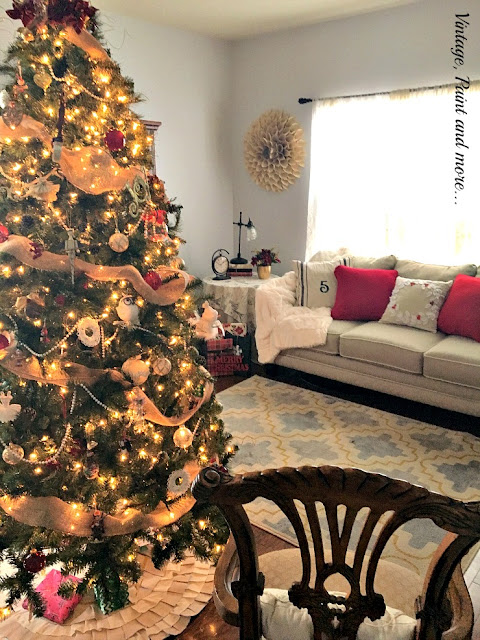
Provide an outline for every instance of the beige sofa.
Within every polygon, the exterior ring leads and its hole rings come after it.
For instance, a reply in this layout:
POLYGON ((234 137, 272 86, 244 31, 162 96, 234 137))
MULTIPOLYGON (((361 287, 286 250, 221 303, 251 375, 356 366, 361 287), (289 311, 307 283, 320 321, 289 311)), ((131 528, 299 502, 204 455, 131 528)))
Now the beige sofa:
MULTIPOLYGON (((294 348, 281 351, 273 363, 289 368, 443 408, 480 417, 480 343, 468 338, 424 331, 411 327, 371 322, 333 320, 328 332, 326 345, 309 348, 294 348)), ((446 267, 424 264, 396 258, 393 266, 401 277, 446 281, 454 279, 457 274, 462 273, 472 276, 480 276, 480 269, 473 265, 464 265, 460 267, 446 267)), ((357 257, 351 264, 357 267, 367 267, 371 265, 357 257)))

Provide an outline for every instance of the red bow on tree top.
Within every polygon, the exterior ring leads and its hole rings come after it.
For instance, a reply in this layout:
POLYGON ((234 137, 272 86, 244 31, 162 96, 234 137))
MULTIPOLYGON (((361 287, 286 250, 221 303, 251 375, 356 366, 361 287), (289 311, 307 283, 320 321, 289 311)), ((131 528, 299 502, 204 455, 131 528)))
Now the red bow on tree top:
POLYGON ((37 26, 46 22, 53 25, 61 25, 73 27, 77 33, 80 33, 84 27, 87 20, 95 16, 97 9, 93 7, 85 0, 48 0, 47 5, 45 4, 45 0, 13 0, 13 9, 5 11, 9 17, 13 19, 20 19, 25 27, 37 26))

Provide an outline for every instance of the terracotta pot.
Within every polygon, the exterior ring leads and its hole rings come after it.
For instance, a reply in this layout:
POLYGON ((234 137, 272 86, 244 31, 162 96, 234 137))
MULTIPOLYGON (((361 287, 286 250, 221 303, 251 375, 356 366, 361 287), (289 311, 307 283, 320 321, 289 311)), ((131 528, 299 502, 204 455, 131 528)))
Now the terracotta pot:
POLYGON ((267 279, 270 277, 271 273, 271 266, 258 265, 257 268, 257 272, 259 279, 267 279))

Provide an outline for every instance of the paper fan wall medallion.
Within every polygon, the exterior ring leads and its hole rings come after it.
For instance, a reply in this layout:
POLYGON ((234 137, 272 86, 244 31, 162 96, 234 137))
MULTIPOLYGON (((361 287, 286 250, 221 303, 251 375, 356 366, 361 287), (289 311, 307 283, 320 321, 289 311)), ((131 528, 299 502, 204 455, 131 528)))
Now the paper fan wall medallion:
POLYGON ((268 191, 280 192, 290 187, 299 177, 305 161, 305 142, 302 129, 294 117, 284 111, 277 109, 272 109, 265 112, 251 124, 244 138, 244 158, 246 169, 255 183, 260 187, 268 191))

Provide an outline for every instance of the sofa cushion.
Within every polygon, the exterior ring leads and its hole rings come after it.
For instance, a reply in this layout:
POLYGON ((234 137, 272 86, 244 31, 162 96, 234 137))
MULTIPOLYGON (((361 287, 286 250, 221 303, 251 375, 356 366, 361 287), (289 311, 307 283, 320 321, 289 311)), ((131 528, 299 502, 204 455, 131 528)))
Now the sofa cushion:
POLYGON ((394 269, 396 265, 397 258, 393 255, 390 255, 378 258, 374 258, 359 256, 350 256, 350 266, 357 268, 378 269, 394 269))
POLYGON ((334 355, 339 355, 340 341, 340 336, 346 332, 359 326, 364 323, 353 321, 333 320, 328 329, 326 344, 313 347, 316 349, 334 355))
POLYGON ((472 264, 468 264, 456 266, 447 266, 426 264, 409 260, 397 260, 395 267, 399 276, 406 278, 424 279, 426 280, 445 281, 454 280, 457 275, 462 274, 475 276, 477 269, 476 265, 472 264))
POLYGON ((450 292, 438 318, 438 329, 447 334, 453 334, 474 339, 480 343, 480 279, 473 277, 464 275, 460 275, 456 277, 450 292))
POLYGON ((423 368, 423 357, 424 353, 446 338, 442 334, 425 332, 411 327, 392 325, 375 322, 367 322, 345 333, 340 336, 340 356, 386 366, 390 368, 417 374, 422 374, 423 368))
POLYGON ((480 390, 480 344, 468 338, 453 335, 447 337, 425 353, 424 358, 424 377, 474 388, 480 390))
POLYGON ((297 306, 304 306, 312 309, 323 307, 333 307, 335 300, 337 289, 337 282, 334 271, 337 266, 344 264, 348 264, 348 259, 337 259, 337 260, 317 262, 305 262, 293 260, 292 264, 296 279, 296 302, 297 306))
POLYGON ((361 256, 353 256, 346 253, 344 255, 339 253, 338 251, 324 251, 322 250, 313 255, 308 262, 332 261, 330 260, 345 259, 349 261, 345 263, 357 268, 384 269, 391 269, 395 268, 397 258, 393 255, 383 256, 378 258, 361 256))
POLYGON ((337 280, 337 294, 331 314, 333 319, 342 320, 379 320, 387 305, 398 275, 396 270, 354 268, 346 266, 337 266, 334 273, 337 280))
POLYGON ((453 281, 445 282, 405 278, 398 276, 388 304, 379 322, 415 327, 430 332, 437 332, 437 317, 453 281))

